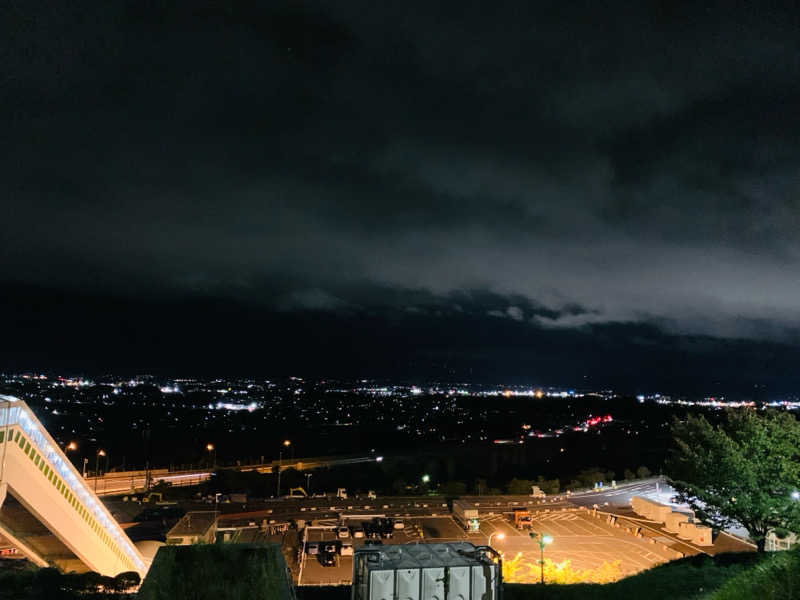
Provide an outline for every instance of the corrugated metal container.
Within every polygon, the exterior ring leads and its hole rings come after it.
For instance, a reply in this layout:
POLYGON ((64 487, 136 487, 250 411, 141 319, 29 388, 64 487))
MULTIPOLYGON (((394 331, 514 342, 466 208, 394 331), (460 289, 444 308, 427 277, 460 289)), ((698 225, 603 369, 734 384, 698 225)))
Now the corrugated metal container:
POLYGON ((680 522, 678 529, 678 537, 682 539, 690 540, 695 536, 696 532, 696 526, 694 523, 684 522, 680 522))
POLYGON ((672 507, 657 502, 643 497, 633 497, 631 500, 631 506, 636 513, 650 520, 661 522, 665 522, 668 516, 672 511, 672 507))
POLYGON ((712 536, 712 529, 709 527, 700 525, 696 525, 694 535, 691 539, 692 542, 698 545, 703 546, 708 546, 713 545, 712 536))
POLYGON ((652 507, 651 518, 652 520, 664 523, 668 517, 672 513, 672 509, 670 506, 661 504, 656 504, 652 507))
POLYGON ((679 529, 679 524, 683 522, 688 522, 689 516, 688 514, 677 512, 671 512, 667 517, 665 523, 665 530, 672 533, 678 533, 679 529))
POLYGON ((495 562, 493 551, 484 545, 478 547, 466 542, 453 543, 416 544, 377 546, 362 546, 355 551, 353 565, 352 600, 440 600, 444 598, 464 600, 500 600, 501 571, 499 562, 495 562))

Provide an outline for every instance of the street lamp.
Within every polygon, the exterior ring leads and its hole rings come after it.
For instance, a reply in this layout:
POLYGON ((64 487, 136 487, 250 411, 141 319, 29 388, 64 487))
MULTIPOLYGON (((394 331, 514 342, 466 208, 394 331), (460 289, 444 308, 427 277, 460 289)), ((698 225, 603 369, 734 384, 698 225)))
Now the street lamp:
POLYGON ((795 500, 800 500, 800 491, 793 491, 791 494, 791 498, 795 500))
POLYGON ((544 585, 544 550, 545 546, 553 542, 553 538, 549 535, 533 533, 534 532, 530 533, 530 537, 533 541, 538 539, 538 544, 540 548, 541 553, 540 564, 541 569, 540 572, 540 583, 544 585))
POLYGON ((106 457, 107 455, 103 449, 99 449, 96 455, 95 481, 95 492, 97 492, 97 480, 99 476, 99 460, 100 456, 106 457))
POLYGON ((95 476, 99 476, 99 459, 101 456, 106 458, 107 454, 103 449, 99 449, 96 456, 96 463, 95 476))
POLYGON ((67 451, 73 451, 77 450, 78 447, 76 442, 72 441, 65 447, 66 452, 67 451))
POLYGON ((421 479, 423 483, 427 483, 430 481, 430 477, 428 474, 424 474, 421 478, 421 479))
POLYGON ((307 473, 305 474, 306 482, 306 493, 310 495, 311 494, 310 479, 312 477, 313 473, 307 473))
POLYGON ((213 459, 212 464, 213 468, 216 468, 216 449, 214 444, 210 443, 206 444, 206 449, 209 453, 213 453, 213 459))
POLYGON ((491 547, 491 544, 492 538, 496 536, 498 540, 502 540, 506 537, 504 533, 499 531, 495 531, 489 535, 487 542, 487 545, 491 547))
MULTIPOLYGON (((280 479, 281 475, 282 455, 283 448, 279 449, 279 460, 277 470, 278 468, 277 479, 277 485, 276 498, 280 496, 280 479)), ((290 440, 287 439, 282 442, 283 447, 289 447, 291 444, 290 440)))

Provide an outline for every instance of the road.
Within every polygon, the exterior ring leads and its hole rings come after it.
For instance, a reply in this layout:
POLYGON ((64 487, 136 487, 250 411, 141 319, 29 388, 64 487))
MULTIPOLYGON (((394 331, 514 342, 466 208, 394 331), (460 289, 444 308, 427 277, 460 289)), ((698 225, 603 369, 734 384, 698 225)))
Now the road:
POLYGON ((597 491, 588 491, 573 494, 569 496, 569 502, 576 505, 592 507, 595 503, 602 508, 607 501, 608 506, 615 507, 630 506, 631 498, 635 496, 645 497, 668 505, 676 492, 663 478, 657 477, 619 485, 615 488, 607 486, 597 491))
MULTIPOLYGON (((246 465, 221 468, 243 471, 257 471, 261 473, 271 473, 279 467, 282 472, 290 468, 302 471, 324 467, 352 465, 373 462, 379 457, 371 456, 367 457, 317 457, 282 460, 278 466, 278 461, 255 465, 246 465)), ((141 492, 146 484, 146 475, 141 471, 124 473, 109 473, 99 478, 87 477, 87 485, 100 496, 130 493, 135 490, 141 492)), ((151 480, 153 484, 163 481, 175 486, 185 486, 198 484, 209 479, 212 471, 207 468, 194 470, 175 472, 168 472, 164 470, 151 470, 151 480)))

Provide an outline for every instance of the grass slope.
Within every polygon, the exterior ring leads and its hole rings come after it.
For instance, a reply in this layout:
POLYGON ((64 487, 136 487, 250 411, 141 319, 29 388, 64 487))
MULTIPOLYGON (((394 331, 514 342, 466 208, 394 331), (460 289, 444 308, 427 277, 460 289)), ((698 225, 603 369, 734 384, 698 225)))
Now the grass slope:
POLYGON ((285 562, 279 545, 212 544, 188 546, 167 546, 159 549, 154 562, 137 596, 138 600, 281 600, 290 598, 285 562))
POLYGON ((544 586, 509 584, 505 586, 505 600, 543 600, 547 599, 570 600, 705 600, 710 593, 718 589, 731 578, 750 571, 769 557, 752 553, 720 554, 714 557, 699 555, 665 564, 611 584, 548 585, 544 586))
POLYGON ((773 553, 766 559, 751 568, 727 581, 716 591, 708 596, 708 600, 748 600, 755 597, 761 600, 781 600, 800 599, 800 546, 791 551, 773 553))

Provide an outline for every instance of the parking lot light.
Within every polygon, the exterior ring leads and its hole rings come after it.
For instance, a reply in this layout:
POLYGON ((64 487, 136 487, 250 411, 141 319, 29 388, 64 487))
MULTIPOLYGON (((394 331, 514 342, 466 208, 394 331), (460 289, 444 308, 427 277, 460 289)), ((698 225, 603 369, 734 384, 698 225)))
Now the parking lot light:
POLYGON ((541 554, 540 561, 540 583, 544 585, 544 549, 546 545, 551 544, 554 540, 552 536, 544 534, 540 534, 532 532, 530 534, 530 538, 538 543, 540 550, 541 554))

